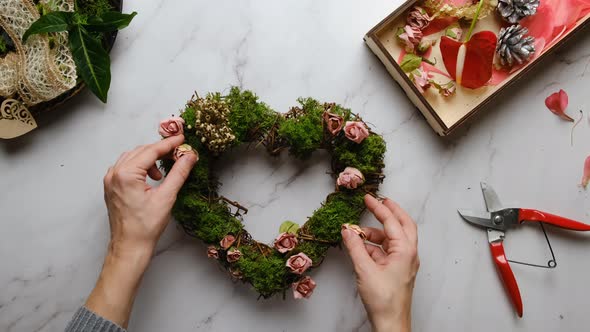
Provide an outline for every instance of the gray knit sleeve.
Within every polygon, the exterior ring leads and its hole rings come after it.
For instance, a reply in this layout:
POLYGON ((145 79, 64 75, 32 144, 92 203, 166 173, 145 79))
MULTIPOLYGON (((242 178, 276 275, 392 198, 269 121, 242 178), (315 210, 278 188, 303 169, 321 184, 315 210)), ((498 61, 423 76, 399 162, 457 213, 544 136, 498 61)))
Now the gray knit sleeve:
POLYGON ((112 322, 103 318, 84 307, 81 307, 74 315, 72 319, 68 324, 64 332, 126 332, 126 330, 112 322))

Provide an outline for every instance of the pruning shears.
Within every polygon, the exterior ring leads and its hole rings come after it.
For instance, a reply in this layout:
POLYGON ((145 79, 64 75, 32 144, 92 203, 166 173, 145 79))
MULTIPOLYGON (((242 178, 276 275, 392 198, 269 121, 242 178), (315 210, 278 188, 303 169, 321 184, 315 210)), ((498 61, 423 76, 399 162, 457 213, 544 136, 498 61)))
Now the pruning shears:
MULTIPOLYGON (((505 233, 511 228, 522 225, 525 221, 533 223, 540 223, 548 242, 543 223, 575 231, 590 231, 590 225, 570 219, 533 209, 515 208, 503 208, 497 195, 493 188, 487 184, 482 182, 481 187, 486 205, 487 211, 483 212, 462 209, 458 210, 461 217, 468 222, 479 227, 486 228, 492 256, 502 281, 509 296, 519 317, 523 316, 523 306, 520 292, 515 277, 508 262, 521 263, 508 260, 505 254, 503 243, 505 237, 505 233)), ((554 257, 550 260, 547 267, 552 268, 556 267, 556 262, 554 257)), ((539 266, 534 264, 522 263, 528 265, 539 266)), ((552 256, 553 252, 550 246, 552 256)))

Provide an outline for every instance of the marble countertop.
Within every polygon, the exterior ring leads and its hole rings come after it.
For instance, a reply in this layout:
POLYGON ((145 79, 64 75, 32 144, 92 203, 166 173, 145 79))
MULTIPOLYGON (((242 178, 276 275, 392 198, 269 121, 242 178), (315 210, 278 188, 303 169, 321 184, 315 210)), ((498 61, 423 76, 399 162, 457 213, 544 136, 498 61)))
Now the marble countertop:
MULTIPOLYGON (((399 5, 401 1, 326 0, 156 1, 125 2, 125 10, 140 12, 130 27, 121 33, 112 54, 113 81, 107 106, 86 91, 62 109, 39 119, 40 128, 22 138, 0 144, 0 263, 0 331, 60 331, 91 290, 100 269, 109 233, 102 186, 102 175, 124 150, 157 140, 157 121, 179 110, 194 91, 226 91, 233 84, 252 90, 276 110, 285 111, 302 95, 340 103, 361 114, 387 140, 386 177, 380 192, 398 201, 419 223, 421 267, 416 285, 413 307, 414 331, 588 331, 590 292, 588 288, 590 238, 550 230, 550 235, 559 266, 553 271, 513 265, 524 302, 524 319, 517 319, 492 264, 485 232, 460 220, 455 208, 485 208, 478 182, 483 180, 493 185, 506 205, 538 208, 589 222, 589 194, 579 187, 584 158, 589 154, 590 131, 587 89, 589 83, 590 39, 583 35, 550 57, 543 67, 512 88, 458 137, 447 141, 437 137, 362 40, 364 34, 399 5), (585 117, 574 132, 573 146, 570 141, 571 125, 551 114, 544 106, 544 97, 562 87, 570 96, 569 114, 577 118, 582 108, 585 117)), ((256 300, 256 294, 243 284, 233 284, 205 254, 205 245, 187 237, 172 223, 165 233, 152 264, 143 281, 132 316, 129 331, 368 331, 370 326, 355 288, 352 267, 344 251, 333 248, 323 266, 312 274, 319 285, 311 300, 298 302, 291 299, 256 300)), ((257 238, 270 242, 283 219, 304 220, 332 188, 326 155, 320 154, 303 164, 284 156, 274 161, 261 152, 244 153, 234 153, 222 171, 223 192, 251 209, 244 222, 257 238)), ((538 227, 529 226, 507 234, 506 249, 511 258, 545 262, 549 256, 538 227)), ((377 224, 373 217, 363 216, 364 225, 377 224)))

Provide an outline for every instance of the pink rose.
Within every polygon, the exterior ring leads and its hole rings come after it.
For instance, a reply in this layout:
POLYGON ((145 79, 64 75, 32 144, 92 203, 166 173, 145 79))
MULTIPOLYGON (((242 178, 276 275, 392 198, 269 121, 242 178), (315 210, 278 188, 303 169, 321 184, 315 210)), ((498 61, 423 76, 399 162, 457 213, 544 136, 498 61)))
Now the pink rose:
POLYGON ((238 261, 242 255, 240 251, 237 249, 232 249, 227 252, 227 261, 231 263, 238 261))
POLYGON ((177 117, 171 117, 171 118, 164 120, 160 122, 159 130, 159 134, 164 138, 178 135, 183 134, 183 127, 185 123, 184 119, 177 117))
POLYGON ((358 235, 364 240, 368 239, 367 238, 367 236, 360 226, 354 224, 350 224, 346 223, 342 225, 342 230, 347 229, 351 230, 352 231, 358 235))
POLYGON ((238 269, 234 269, 230 268, 229 270, 231 277, 238 280, 242 279, 243 276, 242 272, 238 269))
POLYGON ((298 242, 296 235, 291 233, 285 232, 280 234, 279 234, 277 238, 275 239, 274 246, 280 253, 285 253, 294 249, 298 242))
POLYGON ((431 85, 430 78, 431 80, 431 74, 425 70, 417 69, 411 73, 410 77, 416 87, 419 91, 420 93, 424 93, 431 85))
POLYGON ((369 130, 363 122, 359 121, 347 121, 344 128, 345 136, 352 141, 357 143, 361 143, 365 138, 369 136, 369 130))
POLYGON ((233 235, 229 234, 230 235, 226 235, 220 242, 220 246, 224 249, 226 250, 231 247, 236 240, 236 239, 233 235))
POLYGON ((407 19, 407 24, 412 27, 422 30, 428 26, 432 20, 432 19, 424 9, 416 5, 408 14, 407 19))
POLYGON ((345 187, 348 189, 356 189, 358 186, 363 184, 365 180, 363 175, 358 169, 351 167, 346 167, 343 172, 340 173, 337 180, 337 186, 345 187))
POLYGON ((207 250, 207 254, 208 258, 218 259, 219 258, 219 254, 217 248, 214 246, 209 246, 207 250))
POLYGON ((452 39, 459 41, 461 40, 463 33, 463 31, 458 23, 450 26, 445 30, 445 36, 446 36, 452 39))
POLYGON ((409 53, 414 53, 415 49, 423 38, 423 34, 421 30, 417 28, 412 27, 409 25, 407 25, 403 28, 399 28, 397 36, 399 42, 400 42, 405 46, 405 50, 409 53))
POLYGON ((316 286, 316 283, 309 276, 305 276, 300 280, 299 281, 292 284, 293 292, 295 300, 296 299, 309 298, 312 294, 316 286))
POLYGON ((442 88, 441 92, 444 97, 449 97, 455 94, 456 90, 456 86, 451 80, 451 85, 447 85, 442 88))
POLYGON ((336 114, 325 111, 323 114, 323 118, 328 130, 332 135, 336 135, 342 129, 344 120, 343 117, 340 116, 336 114))
POLYGON ((199 160, 199 156, 197 151, 193 149, 190 145, 186 144, 179 145, 181 146, 176 147, 173 153, 173 160, 176 161, 179 159, 183 156, 188 154, 192 154, 196 156, 197 161, 199 160))
POLYGON ((290 268, 293 273, 298 274, 302 274, 312 265, 312 261, 307 255, 303 253, 299 253, 290 257, 287 261, 286 266, 290 268))

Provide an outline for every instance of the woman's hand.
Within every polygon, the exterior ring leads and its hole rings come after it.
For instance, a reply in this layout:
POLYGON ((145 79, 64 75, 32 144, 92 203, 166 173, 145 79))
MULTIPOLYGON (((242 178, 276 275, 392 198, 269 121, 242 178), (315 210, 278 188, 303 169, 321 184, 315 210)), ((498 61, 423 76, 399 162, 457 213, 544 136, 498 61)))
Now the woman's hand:
POLYGON ((170 213, 178 192, 184 183, 196 161, 196 156, 191 154, 183 156, 176 162, 164 181, 157 187, 151 187, 146 182, 147 176, 155 180, 162 180, 162 175, 156 164, 157 160, 172 153, 172 151, 184 141, 184 136, 180 135, 167 138, 156 143, 143 146, 122 154, 114 166, 110 167, 104 179, 105 200, 108 209, 111 232, 111 251, 116 254, 123 253, 127 251, 144 251, 149 254, 153 251, 158 240, 170 220, 170 213))
POLYGON ((97 314, 125 328, 127 324, 136 292, 142 277, 150 261, 157 242, 170 220, 170 212, 179 191, 197 160, 195 155, 191 154, 184 155, 176 162, 163 182, 157 187, 152 187, 146 183, 147 176, 155 180, 162 180, 162 175, 156 165, 156 160, 171 154, 176 147, 183 143, 184 137, 180 135, 170 137, 155 143, 143 146, 122 154, 114 166, 110 167, 104 179, 105 200, 107 205, 111 232, 111 239, 101 274, 94 289, 86 302, 86 307, 97 314))
POLYGON ((349 252, 357 277, 358 290, 374 329, 376 332, 411 331, 411 310, 412 296, 415 278, 419 267, 419 260, 417 252, 417 227, 411 217, 392 200, 386 199, 382 202, 369 195, 365 195, 365 203, 367 207, 383 225, 383 230, 369 227, 362 229, 367 233, 368 241, 374 244, 367 243, 351 230, 342 230, 345 245, 349 252))

